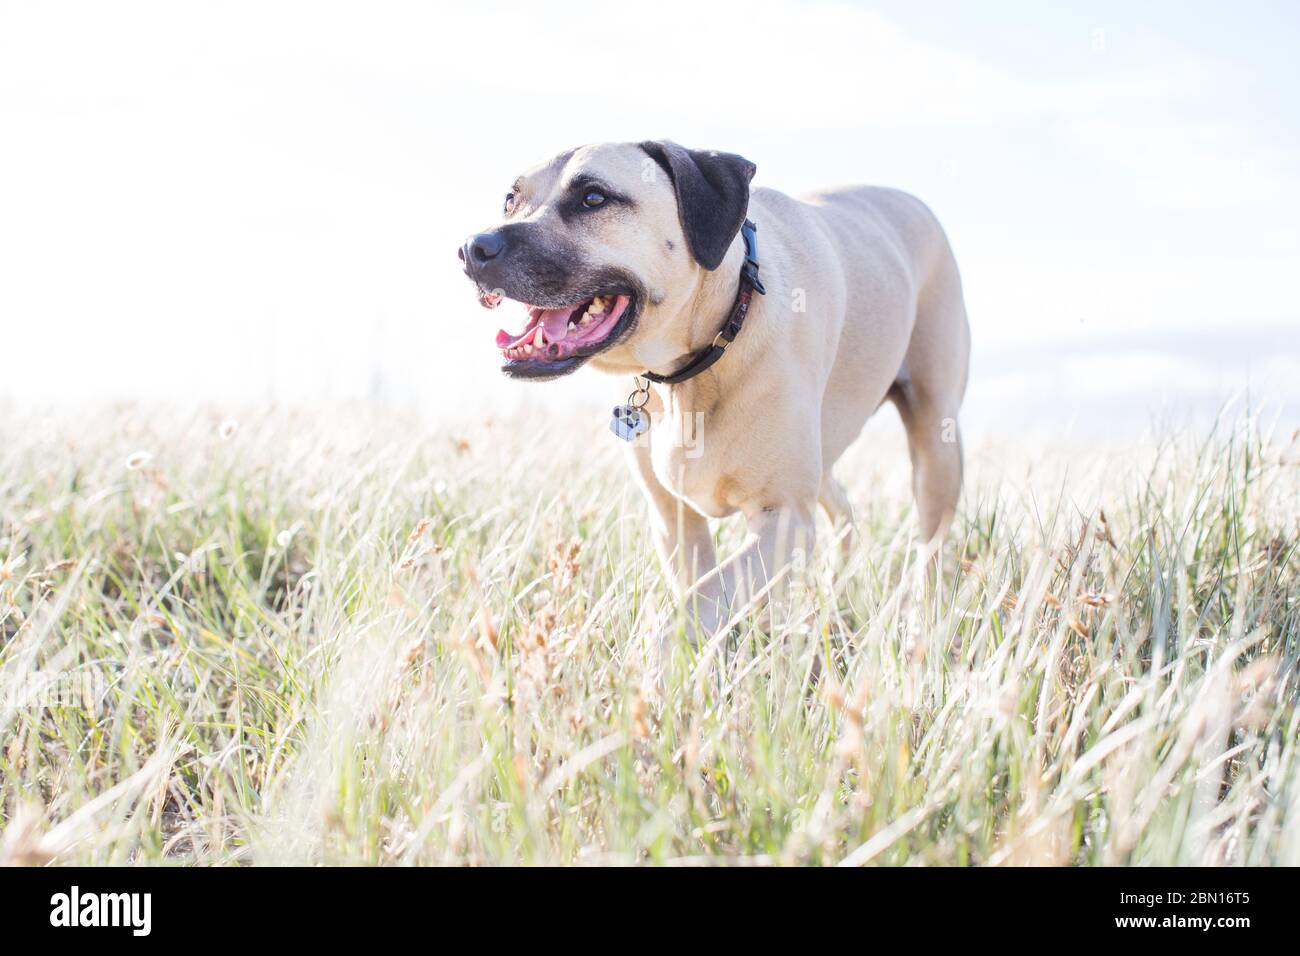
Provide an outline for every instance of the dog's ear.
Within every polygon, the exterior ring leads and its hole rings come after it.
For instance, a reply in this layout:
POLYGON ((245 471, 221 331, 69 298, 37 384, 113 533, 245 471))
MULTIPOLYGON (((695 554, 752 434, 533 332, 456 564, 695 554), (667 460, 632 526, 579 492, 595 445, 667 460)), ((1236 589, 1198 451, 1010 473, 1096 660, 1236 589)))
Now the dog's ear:
POLYGON ((667 172, 675 187, 679 215, 683 230, 695 259, 707 269, 714 270, 720 265, 733 239, 739 231, 747 213, 749 198, 749 184, 756 170, 755 165, 739 155, 714 151, 685 149, 670 140, 642 142, 641 147, 667 172))

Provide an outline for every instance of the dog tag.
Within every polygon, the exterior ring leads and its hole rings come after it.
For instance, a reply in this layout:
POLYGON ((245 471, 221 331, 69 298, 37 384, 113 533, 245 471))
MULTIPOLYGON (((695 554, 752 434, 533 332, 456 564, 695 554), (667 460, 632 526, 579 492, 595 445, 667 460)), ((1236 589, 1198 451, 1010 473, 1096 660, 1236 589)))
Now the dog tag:
POLYGON ((647 430, 648 424, 646 417, 641 410, 631 405, 623 405, 614 407, 610 424, 610 429, 616 436, 625 441, 632 441, 647 430))

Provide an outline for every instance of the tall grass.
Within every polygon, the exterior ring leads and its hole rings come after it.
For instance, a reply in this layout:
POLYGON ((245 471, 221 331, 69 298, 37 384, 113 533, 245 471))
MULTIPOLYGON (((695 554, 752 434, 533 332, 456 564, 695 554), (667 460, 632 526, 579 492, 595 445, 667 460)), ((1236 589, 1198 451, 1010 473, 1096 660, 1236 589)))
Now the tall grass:
MULTIPOLYGON (((755 616, 702 653, 678 644, 658 683, 648 673, 642 647, 674 614, 615 441, 593 425, 519 420, 440 426, 375 414, 331 418, 277 411, 233 422, 120 408, 77 423, 17 422, 12 414, 0 433, 0 862, 270 864, 277 863, 1300 864, 1300 722, 1296 666, 1300 645, 1300 447, 1294 435, 1263 435, 1252 418, 1121 448, 978 446, 968 451, 966 491, 939 582, 917 584, 906 456, 867 441, 840 467, 858 522, 847 560, 827 546, 768 623, 755 616)), ((732 521, 719 530, 723 551, 739 543, 744 529, 732 521)))

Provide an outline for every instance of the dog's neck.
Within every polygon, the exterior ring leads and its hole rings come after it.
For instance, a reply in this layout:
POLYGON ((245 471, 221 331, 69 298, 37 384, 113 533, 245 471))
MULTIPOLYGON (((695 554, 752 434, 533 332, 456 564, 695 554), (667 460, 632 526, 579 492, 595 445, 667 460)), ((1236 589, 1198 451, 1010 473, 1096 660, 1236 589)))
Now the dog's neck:
POLYGON ((745 256, 744 241, 738 233, 721 264, 714 270, 704 270, 699 289, 691 307, 691 315, 686 324, 689 331, 689 339, 686 345, 688 352, 692 353, 708 346, 725 322, 735 303, 745 256))
MULTIPOLYGON (((738 233, 720 265, 714 270, 701 270, 701 278, 696 292, 684 310, 685 315, 681 324, 685 334, 679 344, 681 355, 670 368, 652 369, 662 374, 674 372, 712 343, 735 306, 745 255, 744 240, 738 233)), ((724 354, 722 358, 703 373, 673 385, 656 384, 652 385, 669 404, 698 405, 706 395, 709 404, 716 404, 726 391, 728 382, 738 371, 740 355, 724 354)), ((746 334, 742 331, 735 344, 728 348, 728 353, 744 351, 742 344, 746 334)), ((757 307, 756 301, 750 311, 757 307)))

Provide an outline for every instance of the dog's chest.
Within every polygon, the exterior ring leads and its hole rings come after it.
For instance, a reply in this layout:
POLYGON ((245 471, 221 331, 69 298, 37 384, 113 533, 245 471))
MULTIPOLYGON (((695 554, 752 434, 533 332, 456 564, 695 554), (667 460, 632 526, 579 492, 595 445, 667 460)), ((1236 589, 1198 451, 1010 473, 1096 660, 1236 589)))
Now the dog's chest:
POLYGON ((724 517, 737 511, 736 482, 725 467, 725 449, 718 444, 720 436, 715 434, 711 442, 707 426, 708 418, 704 413, 679 412, 656 417, 650 430, 651 460, 656 477, 669 492, 706 516, 724 517))

